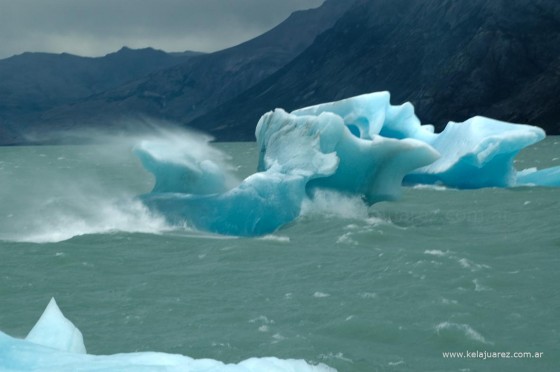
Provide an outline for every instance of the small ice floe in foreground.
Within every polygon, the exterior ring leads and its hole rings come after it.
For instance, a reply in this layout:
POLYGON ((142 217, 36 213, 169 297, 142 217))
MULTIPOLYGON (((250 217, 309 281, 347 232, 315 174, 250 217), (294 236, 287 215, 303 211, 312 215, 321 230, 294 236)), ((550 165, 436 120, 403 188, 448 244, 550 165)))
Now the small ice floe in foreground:
POLYGON ((195 371, 216 372, 220 371, 233 372, 270 371, 274 372, 295 371, 331 372, 335 370, 323 364, 312 365, 303 360, 288 359, 284 360, 272 357, 258 358, 250 358, 237 364, 227 364, 213 359, 194 359, 187 356, 155 352, 145 352, 125 353, 109 355, 95 355, 87 354, 81 333, 73 323, 64 317, 53 298, 39 320, 24 340, 16 339, 0 331, 0 370, 19 371, 54 371, 58 372, 83 371, 166 371, 197 372, 195 371))

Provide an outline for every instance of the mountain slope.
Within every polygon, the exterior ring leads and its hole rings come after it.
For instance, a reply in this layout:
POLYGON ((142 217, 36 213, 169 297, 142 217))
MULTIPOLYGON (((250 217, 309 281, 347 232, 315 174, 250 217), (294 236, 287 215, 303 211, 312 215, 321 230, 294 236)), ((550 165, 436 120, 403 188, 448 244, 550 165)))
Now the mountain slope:
POLYGON ((137 50, 123 48, 117 52, 98 58, 81 57, 69 54, 27 53, 0 60, 0 106, 2 110, 20 112, 28 110, 43 110, 63 103, 74 102, 80 99, 118 86, 126 82, 185 61, 198 53, 188 53, 177 56, 149 48, 137 50))
POLYGON ((23 141, 21 134, 30 122, 38 121, 38 115, 45 111, 61 105, 76 102, 87 97, 119 86, 127 82, 186 61, 200 53, 190 52, 171 54, 149 48, 137 50, 133 50, 125 47, 117 52, 96 58, 81 57, 69 54, 27 53, 0 60, 0 144, 13 144, 23 141))
POLYGON ((281 24, 259 37, 231 48, 214 53, 196 57, 183 64, 152 74, 120 87, 70 105, 61 106, 42 115, 40 121, 42 125, 72 127, 83 125, 103 125, 116 118, 139 115, 145 115, 184 123, 207 112, 216 106, 234 97, 275 72, 295 57, 311 44, 316 36, 331 26, 349 6, 350 2, 346 1, 328 0, 319 8, 295 12, 281 24))
POLYGON ((509 121, 540 125, 551 134, 560 134, 560 3, 555 0, 422 0, 360 0, 331 29, 320 35, 312 45, 292 62, 273 75, 207 115, 195 119, 189 125, 211 132, 220 139, 252 140, 255 124, 264 112, 281 106, 287 110, 373 91, 390 90, 393 103, 413 102, 423 123, 432 122, 440 129, 448 120, 460 121, 478 114, 509 121))

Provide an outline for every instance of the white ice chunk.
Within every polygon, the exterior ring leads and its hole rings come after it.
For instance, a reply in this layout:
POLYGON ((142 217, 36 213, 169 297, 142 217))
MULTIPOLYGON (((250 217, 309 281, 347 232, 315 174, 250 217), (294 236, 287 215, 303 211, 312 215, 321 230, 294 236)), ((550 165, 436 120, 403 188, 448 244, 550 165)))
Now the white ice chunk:
POLYGON ((537 127, 526 125, 508 123, 478 116, 461 123, 450 122, 431 144, 442 156, 439 160, 415 171, 406 178, 407 182, 420 183, 441 183, 447 186, 460 188, 505 187, 515 186, 516 180, 516 171, 513 165, 513 160, 520 150, 543 139, 545 135, 544 131, 537 127))
POLYGON ((553 187, 560 187, 560 165, 555 167, 547 168, 539 170, 535 168, 529 169, 524 170, 517 173, 517 186, 529 185, 533 185, 553 187))
POLYGON ((54 298, 52 298, 38 321, 26 337, 27 341, 37 344, 53 348, 58 350, 85 354, 86 350, 81 332, 75 327, 73 323, 64 317, 57 304, 54 298))
POLYGON ((287 359, 279 359, 274 357, 252 358, 247 359, 237 364, 228 364, 212 359, 194 359, 187 356, 155 352, 145 352, 125 353, 109 355, 94 355, 86 354, 80 331, 67 319, 63 316, 54 299, 52 299, 39 320, 26 339, 20 340, 0 332, 0 371, 12 371, 73 372, 77 371, 88 372, 108 372, 112 371, 127 372, 152 372, 156 371, 175 372, 258 372, 266 371, 275 372, 335 372, 335 370, 323 364, 313 365, 303 360, 287 359))

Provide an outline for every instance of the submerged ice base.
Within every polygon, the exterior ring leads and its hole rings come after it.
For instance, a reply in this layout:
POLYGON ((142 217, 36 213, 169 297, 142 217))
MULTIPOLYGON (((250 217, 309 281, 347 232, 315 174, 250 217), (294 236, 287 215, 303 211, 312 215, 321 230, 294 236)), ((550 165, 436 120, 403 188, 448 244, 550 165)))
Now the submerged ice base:
POLYGON ((285 360, 272 357, 258 358, 251 358, 236 364, 226 364, 222 362, 210 359, 193 359, 186 356, 154 352, 140 352, 98 356, 86 353, 80 331, 67 319, 63 315, 53 298, 38 322, 29 334, 26 339, 22 340, 11 337, 0 331, 0 371, 40 371, 63 372, 86 371, 128 371, 132 372, 143 371, 169 371, 194 372, 198 371, 231 372, 259 372, 263 371, 280 372, 291 372, 295 371, 310 372, 331 372, 335 370, 323 364, 312 365, 302 360, 285 360))
POLYGON ((239 236, 265 235, 296 219, 300 215, 302 203, 311 199, 317 190, 331 190, 347 195, 358 195, 369 205, 381 201, 399 199, 402 184, 437 184, 457 188, 506 187, 531 184, 553 186, 559 185, 558 171, 553 169, 518 173, 513 164, 515 156, 524 148, 543 139, 546 135, 542 129, 533 126, 508 123, 478 116, 461 123, 450 122, 442 133, 435 133, 432 125, 422 125, 410 103, 396 106, 390 104, 389 92, 378 92, 299 109, 289 113, 279 109, 264 114, 258 122, 255 133, 259 150, 258 172, 236 184, 220 160, 224 158, 209 147, 208 139, 195 140, 188 146, 145 141, 135 148, 135 152, 147 170, 154 174, 156 181, 152 192, 141 197, 145 205, 161 214, 173 225, 183 225, 214 233, 239 236))

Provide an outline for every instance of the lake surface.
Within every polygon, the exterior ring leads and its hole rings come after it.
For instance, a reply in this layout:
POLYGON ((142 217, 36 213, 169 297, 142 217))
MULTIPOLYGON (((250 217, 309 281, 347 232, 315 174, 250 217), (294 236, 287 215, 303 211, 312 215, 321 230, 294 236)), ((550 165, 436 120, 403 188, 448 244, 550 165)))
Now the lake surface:
MULTIPOLYGON (((89 354, 108 354, 149 350, 236 362, 253 356, 303 359, 315 363, 321 362, 342 371, 560 371, 560 189, 529 187, 461 191, 436 187, 406 188, 402 200, 377 204, 369 209, 358 200, 327 192, 315 202, 306 206, 304 216, 270 236, 259 238, 235 238, 214 236, 184 228, 171 228, 133 198, 150 190, 154 181, 134 157, 129 146, 0 147, 0 331, 23 338, 38 319, 51 297, 55 297, 64 314, 82 331, 89 354), (541 358, 445 358, 443 352, 542 352, 541 358)), ((560 166, 560 137, 551 137, 521 153, 516 168, 560 166)), ((230 155, 240 178, 255 172, 258 153, 255 143, 231 143, 215 145, 230 155)))

